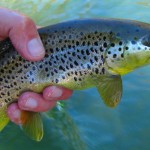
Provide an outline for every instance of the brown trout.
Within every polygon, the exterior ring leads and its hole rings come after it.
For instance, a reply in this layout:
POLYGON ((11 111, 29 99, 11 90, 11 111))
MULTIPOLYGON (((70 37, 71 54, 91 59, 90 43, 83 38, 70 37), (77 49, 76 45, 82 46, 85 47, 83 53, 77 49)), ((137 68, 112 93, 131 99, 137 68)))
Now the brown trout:
MULTIPOLYGON (((111 107, 116 106, 120 101, 122 93, 122 83, 121 76, 139 67, 150 63, 150 24, 136 21, 113 19, 87 19, 83 20, 75 20, 57 24, 42 28, 38 30, 39 33, 46 51, 46 54, 44 59, 38 62, 30 62, 23 59, 17 52, 8 38, 0 43, 0 131, 5 127, 9 120, 6 113, 7 106, 11 103, 17 100, 18 96, 25 91, 32 91, 40 93, 46 87, 50 85, 56 85, 65 87, 74 90, 79 90, 91 87, 96 86, 105 104, 111 107)), ((22 129, 33 139, 39 141, 43 135, 43 127, 40 115, 39 113, 28 112, 25 123, 22 125, 22 129)))

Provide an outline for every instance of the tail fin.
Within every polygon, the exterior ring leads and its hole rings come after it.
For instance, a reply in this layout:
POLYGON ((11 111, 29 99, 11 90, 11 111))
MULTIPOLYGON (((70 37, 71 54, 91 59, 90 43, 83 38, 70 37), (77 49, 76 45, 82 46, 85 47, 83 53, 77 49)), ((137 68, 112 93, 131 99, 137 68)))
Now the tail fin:
POLYGON ((22 113, 22 117, 23 123, 21 126, 22 129, 25 133, 27 135, 32 139, 37 141, 41 141, 41 140, 43 136, 43 123, 41 117, 42 116, 38 113, 32 112, 26 112, 26 111, 22 113))

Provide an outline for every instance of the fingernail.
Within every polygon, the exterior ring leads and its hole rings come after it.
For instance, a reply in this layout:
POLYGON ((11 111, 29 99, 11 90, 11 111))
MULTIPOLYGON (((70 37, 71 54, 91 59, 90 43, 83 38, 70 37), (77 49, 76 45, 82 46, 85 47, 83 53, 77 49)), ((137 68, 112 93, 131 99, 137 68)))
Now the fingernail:
POLYGON ((16 118, 20 118, 21 116, 21 111, 19 110, 15 110, 13 113, 13 117, 16 118))
POLYGON ((24 105, 26 109, 27 108, 33 109, 37 107, 37 101, 36 100, 32 98, 28 98, 25 103, 24 105))
POLYGON ((35 38, 29 41, 27 46, 28 48, 29 53, 34 57, 38 57, 44 55, 45 51, 41 41, 39 38, 35 38))
POLYGON ((51 99, 54 98, 61 97, 62 95, 62 90, 59 88, 55 86, 52 86, 50 90, 52 92, 49 92, 47 96, 51 99))

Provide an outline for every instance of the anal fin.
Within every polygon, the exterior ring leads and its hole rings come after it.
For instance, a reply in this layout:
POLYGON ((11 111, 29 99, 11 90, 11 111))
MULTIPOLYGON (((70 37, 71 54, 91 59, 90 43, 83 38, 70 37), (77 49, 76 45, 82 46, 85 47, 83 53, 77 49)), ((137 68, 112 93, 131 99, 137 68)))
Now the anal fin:
POLYGON ((21 119, 23 123, 21 126, 22 129, 25 133, 26 134, 32 139, 37 141, 41 141, 41 140, 43 136, 43 124, 42 119, 40 113, 30 112, 24 111, 22 114, 21 119))
POLYGON ((114 107, 119 103, 122 96, 122 81, 121 76, 114 75, 112 76, 99 78, 101 79, 96 83, 98 83, 97 88, 104 102, 107 106, 114 107))

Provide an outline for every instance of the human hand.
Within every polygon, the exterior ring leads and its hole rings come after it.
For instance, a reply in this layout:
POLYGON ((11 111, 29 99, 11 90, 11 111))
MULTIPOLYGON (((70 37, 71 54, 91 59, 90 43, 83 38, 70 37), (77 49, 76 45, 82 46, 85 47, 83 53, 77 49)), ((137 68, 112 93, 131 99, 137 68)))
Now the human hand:
MULTIPOLYGON (((14 46, 21 56, 28 60, 32 61, 36 61, 40 60, 44 57, 45 53, 45 51, 37 31, 36 26, 33 21, 29 18, 23 15, 13 11, 2 8, 0 8, 0 40, 3 40, 8 37, 10 38, 14 46)), ((25 111, 29 111, 40 112, 46 111, 52 108, 56 105, 56 101, 58 100, 67 99, 70 95, 71 97, 72 91, 70 90, 65 88, 53 86, 52 86, 45 88, 42 94, 39 94, 31 92, 26 92, 21 95, 18 100, 18 103, 13 103, 8 107, 7 112, 8 115, 11 121, 17 124, 21 124, 21 112, 25 110, 25 111)))

